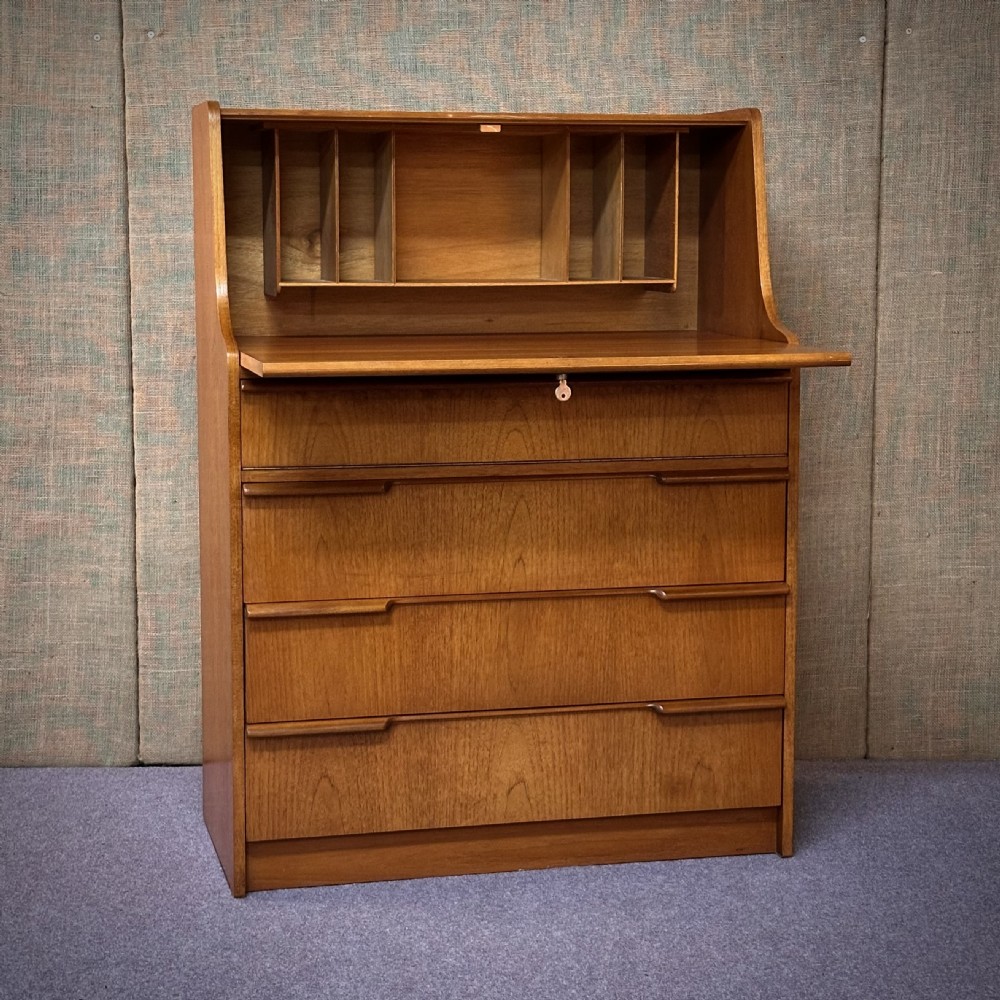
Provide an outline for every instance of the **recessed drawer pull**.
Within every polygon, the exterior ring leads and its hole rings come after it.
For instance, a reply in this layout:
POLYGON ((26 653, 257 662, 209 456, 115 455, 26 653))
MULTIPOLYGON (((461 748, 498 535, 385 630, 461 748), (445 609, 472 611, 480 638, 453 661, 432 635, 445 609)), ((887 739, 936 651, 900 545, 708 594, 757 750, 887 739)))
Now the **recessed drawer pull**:
POLYGON ((785 596, 790 593, 790 585, 781 582, 766 584, 703 585, 644 588, 619 588, 549 591, 440 595, 346 600, 254 603, 245 604, 246 619, 263 619, 318 617, 388 613, 393 607, 497 602, 615 597, 652 597, 664 604, 701 600, 738 599, 785 596))
POLYGON ((386 731, 393 720, 389 717, 377 717, 373 718, 260 723, 246 725, 246 735, 250 738, 266 738, 367 733, 386 731))
POLYGON ((246 619, 268 619, 373 614, 383 614, 388 612, 395 602, 391 599, 377 598, 355 600, 304 602, 287 602, 246 604, 245 609, 246 619))
POLYGON ((704 585, 695 587, 656 587, 647 589, 643 592, 665 604, 700 599, 732 599, 762 597, 783 596, 790 594, 789 584, 779 582, 767 584, 704 585))
POLYGON ((650 478, 659 486, 721 483, 758 483, 788 481, 790 477, 787 470, 761 469, 746 469, 748 470, 689 472, 690 471, 676 473, 664 472, 653 473, 650 478))
POLYGON ((284 497, 370 495, 383 495, 388 493, 392 485, 392 481, 337 481, 300 482, 249 482, 243 484, 242 492, 245 497, 284 497))
POLYGON ((775 709, 785 709, 786 701, 782 695, 710 700, 684 700, 646 703, 645 707, 660 715, 686 715, 722 712, 734 712, 775 709))
POLYGON ((691 715, 783 709, 786 703, 783 696, 755 696, 738 698, 717 698, 654 702, 643 702, 544 707, 520 709, 404 714, 382 717, 253 723, 246 726, 246 734, 248 738, 292 737, 382 732, 395 725, 410 722, 424 722, 571 714, 641 710, 651 710, 660 715, 691 715))

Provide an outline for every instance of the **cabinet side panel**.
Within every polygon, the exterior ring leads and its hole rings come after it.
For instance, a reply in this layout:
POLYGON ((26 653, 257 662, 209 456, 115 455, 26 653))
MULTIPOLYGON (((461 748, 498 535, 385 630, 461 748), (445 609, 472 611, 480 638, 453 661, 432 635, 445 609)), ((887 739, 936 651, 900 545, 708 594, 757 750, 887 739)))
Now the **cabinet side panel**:
POLYGON ((203 802, 205 821, 234 894, 245 893, 245 872, 243 808, 241 580, 240 570, 239 507, 233 497, 239 480, 238 365, 224 300, 217 298, 217 289, 224 286, 224 240, 221 207, 221 154, 217 111, 203 105, 196 110, 193 125, 193 159, 195 202, 195 239, 200 513, 203 755, 203 802))
POLYGON ((790 589, 786 606, 785 666, 785 707, 783 727, 782 803, 779 813, 779 835, 778 850, 785 856, 791 856, 794 848, 793 830, 794 788, 796 658, 797 620, 797 564, 798 532, 800 372, 793 371, 789 394, 788 439, 789 479, 786 500, 786 581, 790 589))

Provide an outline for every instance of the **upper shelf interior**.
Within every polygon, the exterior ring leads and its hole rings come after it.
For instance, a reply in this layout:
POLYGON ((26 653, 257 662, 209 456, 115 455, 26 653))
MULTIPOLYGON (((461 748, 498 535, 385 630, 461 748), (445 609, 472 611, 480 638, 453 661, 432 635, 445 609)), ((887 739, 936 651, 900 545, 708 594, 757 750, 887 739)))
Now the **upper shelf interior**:
POLYGON ((495 125, 447 115, 411 117, 223 112, 214 127, 222 165, 212 212, 225 241, 214 282, 246 370, 263 375, 347 375, 709 368, 773 368, 847 363, 847 355, 800 349, 775 319, 767 268, 762 156, 758 121, 751 111, 696 118, 504 118, 495 125))
POLYGON ((291 284, 439 284, 609 282, 633 281, 671 286, 676 282, 679 132, 674 128, 641 133, 495 125, 474 129, 409 128, 377 130, 355 126, 323 130, 287 127, 262 130, 262 165, 264 208, 264 287, 272 297, 291 284))

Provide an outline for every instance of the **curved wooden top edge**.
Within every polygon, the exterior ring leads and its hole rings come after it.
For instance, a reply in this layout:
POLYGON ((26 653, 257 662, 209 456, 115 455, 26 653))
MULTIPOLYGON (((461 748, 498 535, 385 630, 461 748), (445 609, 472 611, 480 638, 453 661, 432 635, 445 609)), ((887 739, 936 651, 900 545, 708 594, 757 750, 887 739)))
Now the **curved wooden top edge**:
POLYGON ((758 109, 753 109, 749 119, 752 136, 755 199, 756 203, 758 255, 761 297, 766 319, 777 339, 782 338, 789 345, 799 344, 798 337, 779 320, 773 292, 771 273, 767 218, 766 187, 762 114, 758 109))
POLYGON ((199 267, 211 266, 216 306, 218 327, 229 356, 236 359, 239 352, 231 323, 229 303, 221 138, 221 126, 222 112, 217 101, 206 101, 192 108, 192 128, 194 151, 192 164, 194 189, 196 232, 196 249, 210 256, 207 263, 202 256, 199 267), (199 165, 198 156, 206 157, 199 165), (210 233, 205 231, 210 226, 210 233))
MULTIPOLYGON (((382 110, 378 111, 297 109, 220 108, 222 119, 253 120, 271 122, 302 121, 334 121, 351 123, 376 122, 414 124, 471 124, 486 123, 535 125, 539 124, 580 125, 631 125, 744 124, 760 113, 756 108, 744 108, 697 114, 655 114, 499 112, 487 110, 475 111, 446 111, 382 110)), ((217 102, 206 102, 218 108, 217 102)))

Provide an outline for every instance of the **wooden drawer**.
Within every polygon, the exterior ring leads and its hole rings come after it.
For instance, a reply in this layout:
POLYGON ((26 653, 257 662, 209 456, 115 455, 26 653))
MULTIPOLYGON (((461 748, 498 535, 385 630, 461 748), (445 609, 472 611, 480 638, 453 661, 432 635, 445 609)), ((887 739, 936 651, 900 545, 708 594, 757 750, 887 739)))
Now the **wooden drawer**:
POLYGON ((662 716, 646 708, 617 708, 600 710, 451 719, 434 717, 401 722, 375 733, 247 739, 247 837, 253 841, 363 833, 778 805, 781 791, 781 710, 662 716))
POLYGON ((721 482, 663 485, 653 477, 591 478, 396 484, 384 494, 251 496, 244 499, 244 593, 247 603, 463 594, 781 581, 785 572, 785 482, 721 482))
POLYGON ((665 599, 663 592, 619 595, 476 600, 396 605, 381 613, 353 613, 303 617, 251 617, 261 612, 279 613, 284 606, 251 606, 246 623, 246 710, 248 723, 509 708, 779 694, 783 691, 785 595, 665 599))
POLYGON ((708 381, 677 379, 623 381, 572 379, 573 396, 566 404, 555 400, 555 378, 547 380, 463 381, 421 386, 359 383, 323 388, 245 383, 241 398, 243 465, 253 467, 497 463, 649 458, 786 455, 788 382, 723 379, 708 381))

